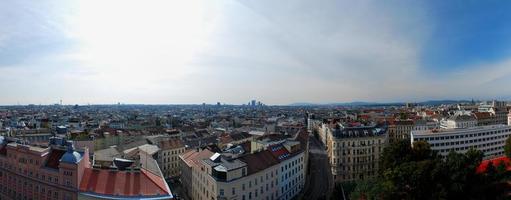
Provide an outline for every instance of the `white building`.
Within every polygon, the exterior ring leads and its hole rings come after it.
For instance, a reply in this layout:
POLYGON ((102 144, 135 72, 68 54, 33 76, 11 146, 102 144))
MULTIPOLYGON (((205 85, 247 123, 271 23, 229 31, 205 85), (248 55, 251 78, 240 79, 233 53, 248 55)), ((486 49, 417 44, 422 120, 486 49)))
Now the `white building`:
POLYGON ((442 129, 446 129, 465 128, 473 127, 477 126, 477 120, 471 115, 455 115, 443 120, 440 122, 440 126, 442 129))
POLYGON ((411 131, 411 142, 420 141, 425 141, 429 143, 432 150, 438 152, 440 155, 445 156, 451 151, 455 151, 461 153, 465 153, 471 148, 473 148, 482 151, 485 159, 502 156, 504 155, 504 149, 505 141, 511 134, 511 126, 503 125, 492 125, 488 126, 482 126, 459 129, 445 129, 434 131, 411 131))
POLYGON ((438 129, 440 128, 440 123, 436 120, 431 120, 421 119, 416 121, 412 130, 419 131, 424 131, 438 129))

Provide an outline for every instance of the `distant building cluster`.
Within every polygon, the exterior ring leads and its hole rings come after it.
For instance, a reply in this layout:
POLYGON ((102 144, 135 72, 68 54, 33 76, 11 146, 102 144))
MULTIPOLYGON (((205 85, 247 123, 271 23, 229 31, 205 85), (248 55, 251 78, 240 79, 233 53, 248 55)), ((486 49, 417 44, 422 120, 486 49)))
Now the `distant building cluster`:
POLYGON ((397 105, 321 106, 267 106, 255 99, 244 105, 228 105, 219 103, 212 105, 116 105, 72 106, 58 105, 44 106, 14 106, 0 107, 0 199, 134 199, 251 200, 304 199, 315 197, 319 189, 313 185, 328 179, 327 191, 336 183, 347 183, 376 178, 380 168, 381 156, 385 148, 399 141, 409 141, 411 146, 420 141, 428 143, 433 151, 444 157, 452 151, 462 153, 474 148, 483 152, 485 160, 500 159, 504 154, 505 140, 511 135, 511 116, 508 103, 500 101, 486 101, 451 104, 423 105, 416 103, 397 105))

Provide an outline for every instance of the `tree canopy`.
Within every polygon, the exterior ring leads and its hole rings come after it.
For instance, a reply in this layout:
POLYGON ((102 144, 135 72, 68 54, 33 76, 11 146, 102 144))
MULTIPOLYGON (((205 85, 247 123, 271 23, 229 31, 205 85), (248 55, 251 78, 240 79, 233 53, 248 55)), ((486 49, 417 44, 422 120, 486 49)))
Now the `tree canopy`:
POLYGON ((406 139, 393 143, 384 149, 380 162, 381 162, 378 178, 373 180, 359 181, 354 190, 350 195, 351 199, 498 199, 504 197, 504 193, 495 186, 501 184, 505 177, 509 177, 505 171, 501 166, 496 167, 491 163, 485 173, 476 173, 476 169, 481 163, 483 156, 483 152, 473 149, 469 149, 465 154, 457 153, 452 151, 444 158, 437 155, 431 149, 428 143, 424 142, 417 142, 412 145, 406 139))

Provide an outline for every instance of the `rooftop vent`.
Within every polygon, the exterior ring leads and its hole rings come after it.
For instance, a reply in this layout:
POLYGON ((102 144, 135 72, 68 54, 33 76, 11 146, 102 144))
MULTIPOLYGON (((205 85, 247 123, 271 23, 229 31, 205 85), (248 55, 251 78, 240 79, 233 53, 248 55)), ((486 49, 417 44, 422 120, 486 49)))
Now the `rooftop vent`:
POLYGON ((216 153, 210 157, 210 160, 214 162, 220 162, 221 154, 217 153, 216 153))
POLYGON ((129 160, 120 158, 114 158, 114 164, 118 169, 122 171, 131 166, 134 162, 133 160, 129 160))

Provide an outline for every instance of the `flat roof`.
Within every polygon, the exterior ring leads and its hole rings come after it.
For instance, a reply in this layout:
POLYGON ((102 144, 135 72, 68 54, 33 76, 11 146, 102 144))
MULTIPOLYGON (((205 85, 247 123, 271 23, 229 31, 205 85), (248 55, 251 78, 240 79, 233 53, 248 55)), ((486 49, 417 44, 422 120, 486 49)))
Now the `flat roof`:
POLYGON ((484 130, 488 130, 504 128, 511 128, 511 126, 500 124, 502 125, 496 125, 478 126, 466 128, 446 129, 440 129, 435 131, 431 130, 423 131, 411 131, 412 136, 413 135, 420 136, 435 135, 452 134, 456 134, 468 132, 472 132, 484 130))

